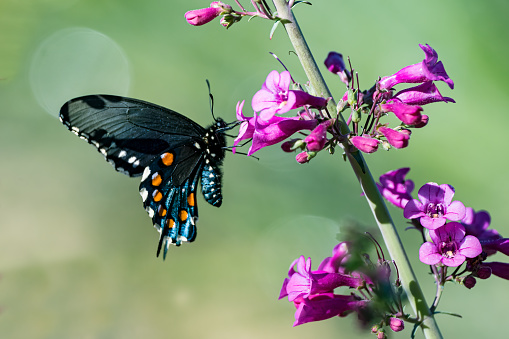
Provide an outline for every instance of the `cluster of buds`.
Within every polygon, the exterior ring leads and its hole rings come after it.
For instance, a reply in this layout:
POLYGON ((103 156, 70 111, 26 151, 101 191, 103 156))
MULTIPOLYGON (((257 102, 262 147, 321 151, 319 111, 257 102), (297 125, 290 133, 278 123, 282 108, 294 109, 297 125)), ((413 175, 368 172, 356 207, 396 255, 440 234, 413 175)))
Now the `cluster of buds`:
POLYGON ((424 185, 418 190, 418 199, 413 199, 411 194, 414 187, 413 181, 404 179, 410 168, 403 168, 382 174, 378 187, 382 195, 395 206, 402 209, 404 217, 411 220, 414 228, 420 231, 426 240, 419 249, 419 257, 422 262, 431 266, 439 287, 447 281, 454 281, 462 283, 466 288, 472 288, 476 282, 476 278, 486 279, 493 275, 509 280, 509 264, 500 262, 487 262, 484 260, 498 252, 509 256, 509 238, 504 238, 494 229, 489 228, 491 220, 489 213, 485 211, 475 212, 471 207, 465 207, 462 202, 452 200, 455 193, 454 189, 451 185, 445 184, 441 185, 431 182, 424 185), (447 275, 447 267, 454 267, 455 271, 447 275), (464 270, 459 269, 465 263, 464 270))
POLYGON ((442 81, 447 83, 452 90, 455 84, 448 76, 435 50, 428 45, 419 45, 425 54, 425 58, 422 62, 405 67, 394 74, 380 79, 371 89, 361 92, 355 85, 355 78, 350 77, 350 73, 346 71, 344 63, 340 54, 331 52, 325 62, 328 69, 335 74, 339 74, 342 81, 347 83, 348 89, 338 104, 338 111, 342 112, 348 108, 352 109, 347 124, 353 123, 352 132, 349 137, 350 142, 359 150, 366 153, 372 153, 378 150, 380 143, 385 150, 392 148, 404 148, 408 146, 412 128, 421 128, 427 125, 429 119, 427 115, 422 114, 422 106, 434 102, 454 102, 452 98, 442 96, 433 81, 442 81), (382 124, 379 120, 392 112, 402 122, 399 126, 392 128, 388 127, 388 123, 382 124), (393 87, 402 83, 420 83, 420 85, 401 90, 395 94, 393 87), (360 125, 363 116, 367 116, 362 129, 360 125))
POLYGON ((220 16, 222 16, 220 23, 223 27, 228 28, 232 26, 235 23, 239 22, 244 16, 253 17, 258 17, 271 20, 278 20, 278 18, 272 14, 269 8, 264 1, 253 1, 251 2, 255 8, 255 11, 248 11, 237 1, 235 2, 240 6, 240 10, 234 10, 232 6, 219 1, 213 1, 208 8, 205 8, 189 11, 185 13, 185 17, 188 23, 195 26, 200 26, 208 23, 220 16))

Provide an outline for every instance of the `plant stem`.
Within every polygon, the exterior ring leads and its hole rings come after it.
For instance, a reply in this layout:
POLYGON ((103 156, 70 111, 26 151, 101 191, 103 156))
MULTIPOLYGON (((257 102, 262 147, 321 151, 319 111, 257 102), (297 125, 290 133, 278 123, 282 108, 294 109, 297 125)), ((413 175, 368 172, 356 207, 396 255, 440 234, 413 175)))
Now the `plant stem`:
MULTIPOLYGON (((372 212, 381 232, 390 255, 397 263, 403 288, 414 311, 418 318, 422 320, 420 326, 426 338, 442 338, 440 331, 428 306, 408 259, 400 239, 384 201, 360 152, 354 155, 348 151, 350 146, 345 142, 344 144, 348 159, 359 181, 372 212), (363 164, 362 168, 359 163, 363 164)), ((326 97, 332 96, 319 70, 294 16, 285 0, 273 0, 279 17, 289 21, 284 26, 309 80, 315 95, 320 95, 326 97)), ((343 117, 340 114, 341 123, 341 132, 346 135, 349 131, 343 117)), ((330 111, 336 111, 336 106, 334 100, 330 100, 328 107, 330 111)))

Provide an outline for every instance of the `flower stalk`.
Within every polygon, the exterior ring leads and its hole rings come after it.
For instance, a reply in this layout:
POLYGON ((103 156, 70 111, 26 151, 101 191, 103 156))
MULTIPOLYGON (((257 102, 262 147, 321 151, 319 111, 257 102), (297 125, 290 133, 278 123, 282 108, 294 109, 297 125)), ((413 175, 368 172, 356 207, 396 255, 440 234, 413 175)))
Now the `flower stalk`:
MULTIPOLYGON (((385 203, 360 152, 353 153, 345 140, 344 147, 348 159, 360 183, 371 210, 378 225, 392 259, 397 263, 402 286, 408 296, 408 300, 417 316, 421 321, 420 326, 426 338, 442 338, 440 331, 428 306, 408 259, 385 203)), ((320 72, 294 16, 286 0, 273 0, 279 17, 283 20, 285 28, 297 55, 309 80, 314 95, 319 95, 323 97, 332 97, 330 92, 320 72)), ((338 117, 341 134, 349 134, 348 127, 340 113, 338 117)), ((330 100, 328 104, 328 111, 336 112, 336 104, 334 100, 330 100)))

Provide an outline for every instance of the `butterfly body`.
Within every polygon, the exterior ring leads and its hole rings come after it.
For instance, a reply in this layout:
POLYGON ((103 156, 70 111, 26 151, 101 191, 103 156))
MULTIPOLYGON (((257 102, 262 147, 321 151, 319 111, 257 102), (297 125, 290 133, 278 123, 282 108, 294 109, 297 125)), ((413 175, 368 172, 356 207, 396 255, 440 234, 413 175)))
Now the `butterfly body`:
POLYGON ((216 119, 215 123, 205 129, 185 116, 166 108, 136 99, 105 95, 92 95, 73 99, 68 102, 61 108, 60 119, 68 129, 97 148, 114 167, 117 171, 133 177, 141 175, 140 192, 144 206, 160 235, 157 255, 163 247, 165 257, 170 243, 178 246, 183 242, 190 242, 195 240, 198 215, 196 196, 197 188, 200 182, 205 200, 218 208, 222 204, 221 183, 222 174, 220 168, 225 155, 226 139, 223 131, 230 128, 222 119, 216 119))

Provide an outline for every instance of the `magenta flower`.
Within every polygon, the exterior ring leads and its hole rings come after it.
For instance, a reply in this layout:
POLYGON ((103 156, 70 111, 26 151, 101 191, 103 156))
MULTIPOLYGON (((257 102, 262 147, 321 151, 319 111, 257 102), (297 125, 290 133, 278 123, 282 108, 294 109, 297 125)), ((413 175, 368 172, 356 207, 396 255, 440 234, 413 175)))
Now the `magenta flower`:
POLYGON ((332 273, 344 273, 344 266, 350 257, 348 247, 350 246, 348 242, 341 242, 334 247, 332 253, 332 257, 326 257, 321 263, 318 268, 318 270, 327 272, 332 273))
MULTIPOLYGON (((286 288, 286 293, 289 301, 294 301, 299 298, 308 298, 311 294, 327 293, 331 292, 336 288, 342 286, 347 286, 355 288, 363 285, 364 283, 362 279, 352 277, 348 275, 339 273, 331 273, 324 271, 311 271, 311 258, 306 259, 302 255, 297 261, 297 272, 292 272, 287 282, 282 285, 286 288)), ((280 295, 284 295, 283 290, 280 295)))
POLYGON ((331 51, 328 55, 324 62, 325 65, 329 71, 338 75, 343 83, 348 84, 351 78, 350 72, 346 69, 342 54, 331 51))
POLYGON ((326 120, 318 125, 304 140, 306 142, 308 150, 316 152, 323 149, 327 140, 327 128, 331 125, 332 121, 330 120, 326 120))
POLYGON ((415 199, 411 200, 405 205, 404 212, 404 218, 411 219, 420 218, 420 222, 423 227, 433 230, 444 225, 447 220, 458 221, 464 218, 465 214, 465 206, 459 201, 452 201, 455 192, 453 187, 447 184, 439 185, 436 183, 431 182, 424 185, 419 189, 418 194, 419 200, 415 199))
POLYGON ((315 128, 317 124, 317 120, 300 120, 299 117, 291 117, 289 118, 274 116, 267 121, 260 119, 256 114, 251 118, 246 118, 242 112, 244 101, 237 104, 237 119, 242 122, 239 130, 239 134, 233 143, 234 149, 238 145, 240 141, 252 138, 252 144, 247 155, 251 155, 262 148, 278 143, 289 137, 299 130, 311 130, 315 128))
POLYGON ((430 265, 441 263, 446 266, 455 267, 461 265, 467 258, 472 258, 478 256, 483 251, 480 242, 476 237, 469 235, 465 236, 465 229, 459 222, 451 222, 441 227, 428 231, 433 242, 427 242, 422 245, 419 250, 419 259, 424 263, 430 265))
POLYGON ((450 102, 455 103, 454 99, 447 97, 443 97, 433 82, 429 81, 417 86, 410 88, 405 89, 397 93, 393 98, 393 100, 397 100, 401 102, 405 103, 409 105, 423 105, 435 102, 450 102))
POLYGON ((389 143, 389 144, 398 149, 404 148, 408 146, 410 135, 409 133, 404 132, 409 130, 397 131, 396 130, 386 127, 380 127, 379 126, 378 131, 383 134, 389 143))
POLYGON ((283 114, 293 109, 307 105, 317 108, 324 108, 327 104, 327 99, 313 96, 303 91, 293 90, 289 90, 291 82, 291 76, 289 72, 285 71, 280 74, 275 70, 270 72, 260 90, 253 96, 252 103, 252 107, 255 112, 259 112, 260 118, 266 121, 270 120, 275 114, 283 114))
POLYGON ((412 127, 417 128, 421 128, 427 125, 429 121, 429 117, 426 115, 422 115, 420 121, 416 122, 414 126, 412 127))
POLYGON ((188 23, 195 26, 199 26, 207 23, 219 16, 222 12, 226 12, 231 11, 232 7, 221 2, 216 1, 211 3, 209 8, 198 9, 189 11, 185 13, 185 17, 188 23))
POLYGON ((397 207, 404 208, 408 201, 412 200, 411 192, 413 191, 414 187, 414 182, 411 180, 405 180, 405 175, 409 172, 410 168, 402 168, 385 173, 380 177, 380 183, 377 185, 383 197, 397 207))
POLYGON ((365 135, 361 136, 355 136, 350 138, 351 143, 358 149, 363 152, 366 153, 372 153, 376 151, 377 151, 380 141, 377 139, 373 138, 368 135, 365 135))
POLYGON ((504 279, 509 280, 509 265, 508 263, 496 262, 491 262, 487 263, 483 263, 483 266, 487 266, 491 269, 491 273, 499 277, 504 279))
POLYGON ((297 326, 309 322, 325 320, 337 316, 344 316, 353 311, 356 311, 367 305, 369 301, 356 299, 354 295, 338 295, 331 293, 327 293, 325 294, 320 294, 314 295, 307 299, 303 299, 301 303, 296 303, 297 309, 295 316, 296 321, 294 322, 293 326, 297 326))
POLYGON ((408 105, 402 102, 392 100, 385 104, 381 104, 380 107, 382 112, 393 112, 399 120, 401 120, 404 124, 409 125, 414 125, 420 122, 422 117, 421 113, 423 109, 419 106, 413 105, 408 105))
POLYGON ((404 328, 404 324, 403 320, 399 319, 400 318, 391 317, 389 323, 390 328, 395 332, 398 332, 403 330, 404 328))
POLYGON ((383 78, 380 82, 380 88, 385 89, 390 89, 397 84, 402 83, 423 83, 429 81, 443 81, 448 84, 451 89, 454 89, 454 84, 447 74, 441 61, 438 63, 438 55, 436 51, 428 45, 423 45, 419 44, 419 46, 425 53, 425 59, 419 63, 405 67, 394 74, 383 78))

